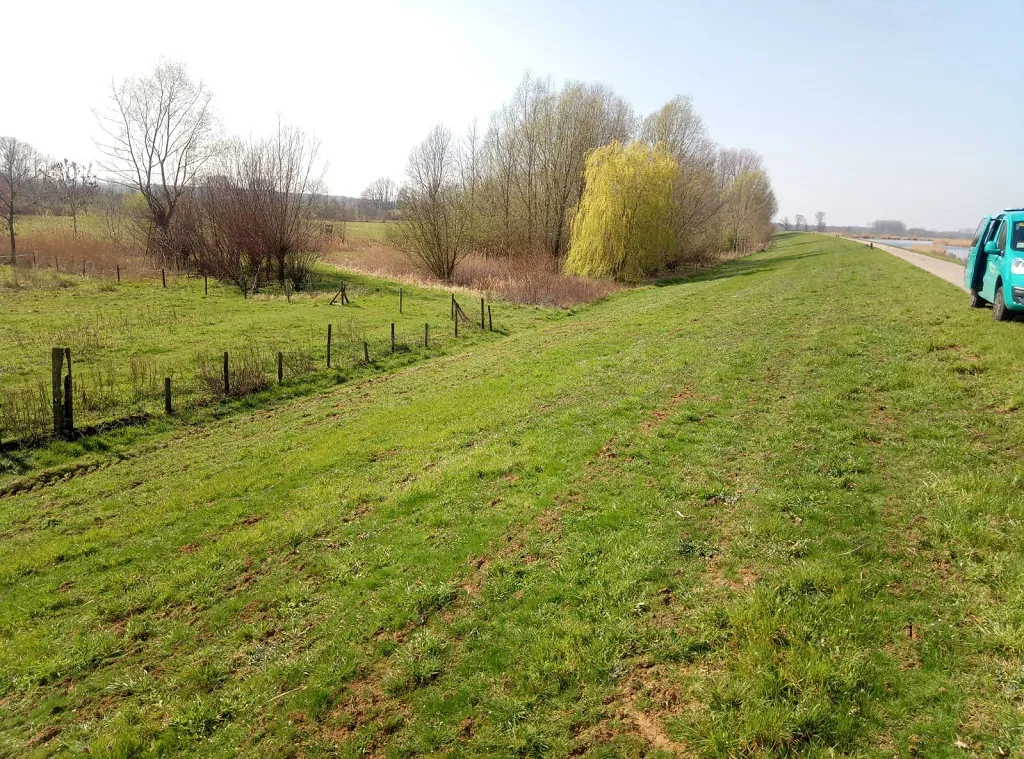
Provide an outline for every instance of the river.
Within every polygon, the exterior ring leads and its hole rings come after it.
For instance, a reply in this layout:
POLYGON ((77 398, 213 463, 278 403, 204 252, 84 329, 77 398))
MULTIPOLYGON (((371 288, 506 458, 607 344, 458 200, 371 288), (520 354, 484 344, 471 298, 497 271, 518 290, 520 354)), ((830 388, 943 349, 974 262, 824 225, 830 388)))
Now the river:
POLYGON ((929 247, 933 246, 942 248, 948 253, 966 262, 970 249, 965 247, 941 245, 931 240, 921 240, 891 239, 879 238, 869 240, 872 242, 891 246, 909 250, 914 247, 929 247))

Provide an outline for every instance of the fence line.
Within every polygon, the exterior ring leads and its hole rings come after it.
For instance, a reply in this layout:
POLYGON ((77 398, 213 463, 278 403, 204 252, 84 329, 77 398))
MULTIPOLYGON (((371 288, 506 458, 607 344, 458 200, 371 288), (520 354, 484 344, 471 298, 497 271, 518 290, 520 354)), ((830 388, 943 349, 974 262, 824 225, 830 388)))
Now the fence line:
POLYGON ((138 419, 140 414, 151 417, 161 406, 167 415, 264 390, 274 385, 322 371, 326 362, 327 370, 337 372, 365 367, 398 354, 420 351, 425 356, 441 350, 459 335, 459 323, 472 324, 453 295, 454 337, 442 337, 431 333, 430 325, 398 327, 393 321, 386 336, 371 336, 352 325, 337 331, 329 323, 326 342, 319 347, 311 344, 286 349, 249 345, 235 351, 222 351, 222 356, 200 351, 190 371, 186 369, 161 370, 147 357, 133 357, 119 373, 109 365, 76 366, 72 379, 70 348, 56 346, 51 352, 52 375, 49 393, 43 380, 0 388, 0 443, 32 444, 53 437, 69 437, 117 419, 138 419))

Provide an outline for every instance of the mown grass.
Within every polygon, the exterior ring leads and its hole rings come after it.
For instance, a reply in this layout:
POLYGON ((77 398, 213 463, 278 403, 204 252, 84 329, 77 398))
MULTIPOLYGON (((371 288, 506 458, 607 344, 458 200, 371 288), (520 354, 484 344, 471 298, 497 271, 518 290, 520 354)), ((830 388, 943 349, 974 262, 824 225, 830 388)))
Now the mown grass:
POLYGON ((0 752, 39 756, 88 750, 94 755, 475 755, 940 756, 1012 753, 1020 749, 1024 580, 1019 409, 1024 393, 1016 356, 1020 325, 995 323, 966 307, 964 294, 883 252, 819 236, 783 235, 769 252, 725 265, 688 281, 621 294, 578 314, 369 381, 169 434, 135 449, 133 456, 0 501, 0 700, 0 752), (876 296, 884 281, 900 282, 900 299, 876 296))
MULTIPOLYGON (((211 399, 211 391, 200 375, 201 365, 217 374, 221 355, 227 350, 236 371, 246 363, 258 363, 266 380, 276 382, 276 352, 285 352, 285 378, 297 389, 310 382, 308 372, 326 367, 326 330, 332 324, 332 373, 322 373, 314 387, 362 374, 362 341, 367 341, 373 371, 387 370, 415 359, 451 351, 550 319, 565 318, 557 312, 505 303, 492 303, 494 333, 479 331, 479 301, 466 292, 457 295, 473 325, 464 325, 458 341, 454 340, 448 291, 416 287, 323 267, 316 289, 290 295, 273 291, 246 299, 235 289, 209 281, 209 295, 204 294, 204 280, 169 274, 166 289, 157 281, 112 282, 104 279, 55 273, 49 270, 15 272, 0 264, 0 292, 6 317, 0 322, 0 393, 4 400, 39 395, 39 386, 49 392, 51 347, 70 347, 78 392, 76 419, 80 428, 143 413, 161 413, 163 378, 171 376, 176 407, 183 411, 211 399), (350 305, 329 305, 342 282, 346 283, 350 305), (399 356, 390 355, 390 328, 394 322, 399 356), (423 349, 425 323, 430 325, 430 348, 423 349)), ((25 472, 25 464, 0 451, 0 482, 5 474, 25 472)), ((10 440, 19 430, 5 430, 0 412, 0 439, 10 440)))

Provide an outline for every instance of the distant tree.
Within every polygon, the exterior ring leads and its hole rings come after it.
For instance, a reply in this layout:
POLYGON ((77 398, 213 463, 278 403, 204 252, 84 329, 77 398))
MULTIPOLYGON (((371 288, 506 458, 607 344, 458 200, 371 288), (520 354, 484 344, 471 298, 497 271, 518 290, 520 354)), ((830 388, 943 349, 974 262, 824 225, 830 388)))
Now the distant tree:
POLYGON ((627 146, 614 142, 593 152, 586 159, 585 188, 573 222, 569 254, 565 262, 565 271, 570 274, 637 281, 653 273, 665 264, 675 245, 673 187, 679 176, 679 169, 672 157, 663 147, 651 147, 642 143, 632 143, 627 146))
POLYGON ((905 223, 899 220, 877 220, 872 223, 872 230, 877 234, 891 236, 902 236, 906 234, 907 230, 905 223))
POLYGON ((188 254, 174 243, 172 224, 179 205, 216 153, 215 122, 210 106, 211 94, 203 83, 193 81, 182 64, 163 60, 149 76, 127 79, 119 85, 112 84, 110 106, 105 113, 94 112, 105 135, 97 144, 105 158, 101 165, 118 182, 141 193, 145 201, 150 223, 162 250, 173 254, 182 265, 181 257, 188 254))
POLYGON ((440 125, 434 127, 423 142, 411 152, 407 169, 407 183, 400 194, 402 199, 399 209, 401 217, 393 237, 395 243, 413 262, 445 282, 452 281, 458 264, 469 252, 471 218, 460 182, 460 161, 457 146, 449 130, 440 125))
POLYGON ((826 217, 826 213, 822 211, 815 212, 816 226, 816 231, 820 233, 824 233, 826 229, 825 219, 826 217))
POLYGON ((807 224, 805 216, 801 214, 796 214, 794 222, 796 231, 807 231, 807 224))
POLYGON ((789 217, 783 217, 780 221, 784 231, 790 231, 791 227, 791 223, 789 217))
POLYGON ((16 263, 16 243, 15 220, 26 204, 29 190, 39 175, 43 161, 42 155, 28 144, 13 137, 0 137, 0 212, 3 216, 3 222, 9 234, 10 250, 10 262, 13 267, 16 263))
POLYGON ((52 162, 45 168, 45 175, 48 187, 55 197, 65 206, 72 216, 74 237, 77 236, 77 221, 79 214, 86 212, 90 203, 97 193, 98 187, 97 179, 93 173, 91 164, 84 166, 65 159, 61 161, 52 162))
POLYGON ((722 216, 725 226, 725 236, 724 243, 729 250, 748 252, 761 248, 769 241, 774 230, 771 221, 777 211, 777 202, 768 176, 763 167, 763 158, 752 150, 722 150, 719 160, 725 183, 723 212, 722 216))
POLYGON ((385 218, 394 207, 397 185, 390 177, 378 177, 363 190, 361 197, 368 202, 371 213, 378 218, 385 218))

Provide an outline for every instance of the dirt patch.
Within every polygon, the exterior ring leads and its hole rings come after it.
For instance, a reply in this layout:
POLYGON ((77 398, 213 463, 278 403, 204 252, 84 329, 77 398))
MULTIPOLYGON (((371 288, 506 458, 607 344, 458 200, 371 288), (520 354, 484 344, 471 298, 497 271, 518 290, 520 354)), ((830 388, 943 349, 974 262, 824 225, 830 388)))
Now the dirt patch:
MULTIPOLYGON (((340 699, 328 718, 329 726, 323 735, 333 744, 342 744, 362 729, 384 716, 405 713, 393 699, 389 699, 374 679, 362 678, 350 684, 345 695, 340 699)), ((363 747, 366 754, 375 756, 379 750, 376 739, 372 739, 363 747)))
POLYGON ((752 567, 746 566, 741 567, 733 576, 727 576, 723 566, 723 557, 722 553, 717 553, 707 561, 707 569, 712 587, 720 589, 726 589, 737 592, 750 590, 761 577, 752 567))
POLYGON ((617 697, 613 698, 610 704, 613 715, 627 725, 653 749, 679 756, 694 756, 694 752, 683 742, 673 739, 664 728, 664 718, 686 711, 697 711, 699 704, 686 702, 682 691, 672 682, 663 666, 642 666, 625 680, 617 697))
POLYGON ((602 447, 599 452, 599 457, 603 459, 614 459, 617 455, 614 448, 616 442, 615 437, 612 437, 607 444, 602 447))
POLYGON ((678 407, 696 397, 696 394, 691 390, 684 388, 674 394, 664 406, 652 412, 652 418, 641 423, 639 427, 641 431, 648 432, 656 428, 663 422, 674 414, 678 407))
POLYGON ((28 740, 25 744, 26 748, 40 746, 47 743, 59 734, 60 730, 56 727, 51 725, 44 728, 28 740))

